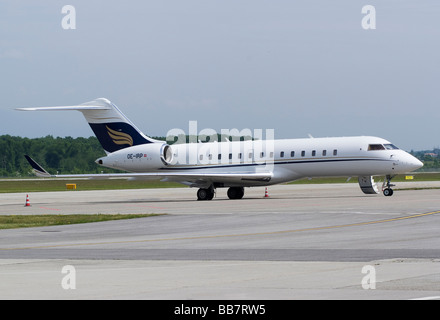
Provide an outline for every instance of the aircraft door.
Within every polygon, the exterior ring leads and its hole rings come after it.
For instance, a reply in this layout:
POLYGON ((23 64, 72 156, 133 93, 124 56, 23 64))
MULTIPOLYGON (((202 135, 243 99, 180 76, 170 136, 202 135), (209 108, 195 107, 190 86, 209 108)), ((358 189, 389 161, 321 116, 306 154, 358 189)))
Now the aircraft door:
POLYGON ((399 159, 397 159, 397 157, 393 154, 389 156, 391 157, 390 158, 393 162, 393 166, 392 170, 393 169, 397 166, 399 165, 399 159))
POLYGON ((375 184, 374 180, 372 176, 359 176, 358 179, 359 185, 362 191, 366 194, 378 194, 379 192, 379 190, 376 183, 375 184))

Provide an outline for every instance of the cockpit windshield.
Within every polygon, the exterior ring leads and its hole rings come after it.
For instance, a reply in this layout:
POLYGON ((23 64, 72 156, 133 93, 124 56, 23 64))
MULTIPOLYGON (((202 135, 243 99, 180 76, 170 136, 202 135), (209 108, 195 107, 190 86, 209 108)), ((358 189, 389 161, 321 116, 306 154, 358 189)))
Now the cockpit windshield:
POLYGON ((399 148, 392 144, 384 144, 384 147, 388 150, 398 150, 399 148))
POLYGON ((398 150, 399 148, 392 144, 383 144, 385 145, 379 144, 371 144, 368 146, 368 150, 370 151, 379 150, 398 150))

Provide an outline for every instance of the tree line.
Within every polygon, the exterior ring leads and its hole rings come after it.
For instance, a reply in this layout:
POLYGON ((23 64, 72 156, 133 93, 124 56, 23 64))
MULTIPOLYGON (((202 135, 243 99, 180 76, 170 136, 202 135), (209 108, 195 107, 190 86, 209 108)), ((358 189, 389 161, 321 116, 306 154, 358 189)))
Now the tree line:
POLYGON ((41 138, 25 138, 7 135, 2 135, 0 138, 0 176, 5 177, 25 177, 33 175, 31 166, 30 166, 23 155, 28 154, 38 163, 51 173, 68 174, 111 172, 111 170, 102 167, 96 164, 95 159, 106 155, 96 137, 80 138, 65 137, 65 138, 49 136, 41 138))

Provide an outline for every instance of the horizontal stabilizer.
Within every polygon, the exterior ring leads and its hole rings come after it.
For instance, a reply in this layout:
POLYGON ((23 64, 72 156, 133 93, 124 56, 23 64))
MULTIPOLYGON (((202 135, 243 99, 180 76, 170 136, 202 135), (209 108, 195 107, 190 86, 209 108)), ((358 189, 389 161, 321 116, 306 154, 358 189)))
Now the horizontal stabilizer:
POLYGON ((86 110, 109 110, 110 108, 106 106, 56 106, 54 107, 43 107, 23 108, 16 108, 16 110, 23 111, 62 111, 75 110, 79 111, 86 110))

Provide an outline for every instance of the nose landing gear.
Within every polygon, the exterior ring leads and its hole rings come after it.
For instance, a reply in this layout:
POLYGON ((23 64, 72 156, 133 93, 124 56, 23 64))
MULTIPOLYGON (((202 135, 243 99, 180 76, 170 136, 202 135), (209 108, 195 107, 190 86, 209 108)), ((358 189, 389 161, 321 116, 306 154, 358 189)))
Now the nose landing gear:
POLYGON ((392 175, 387 175, 382 187, 382 191, 385 197, 386 196, 392 196, 393 194, 393 189, 390 187, 396 186, 393 184, 391 184, 391 179, 395 177, 395 175, 391 176, 392 175))

